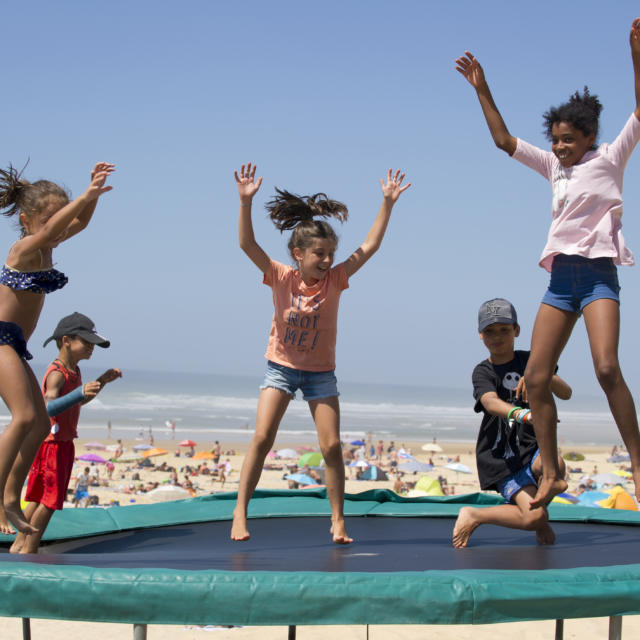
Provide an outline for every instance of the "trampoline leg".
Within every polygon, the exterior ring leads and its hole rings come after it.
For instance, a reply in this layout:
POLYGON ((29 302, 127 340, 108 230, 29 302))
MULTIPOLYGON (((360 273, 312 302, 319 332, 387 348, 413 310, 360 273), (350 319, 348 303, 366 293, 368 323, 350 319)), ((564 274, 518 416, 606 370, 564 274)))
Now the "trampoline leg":
POLYGON ((557 619, 556 621, 555 640, 563 640, 564 623, 564 619, 557 619))
POLYGON ((30 618, 22 618, 22 620, 23 640, 31 640, 30 618))
POLYGON ((133 640, 147 640, 147 624, 133 624, 133 640))
POLYGON ((622 616, 611 616, 609 620, 609 640, 621 640, 622 620, 622 616))
POLYGON ((288 630, 288 640, 295 640, 296 638, 296 626, 294 625, 289 625, 288 630))

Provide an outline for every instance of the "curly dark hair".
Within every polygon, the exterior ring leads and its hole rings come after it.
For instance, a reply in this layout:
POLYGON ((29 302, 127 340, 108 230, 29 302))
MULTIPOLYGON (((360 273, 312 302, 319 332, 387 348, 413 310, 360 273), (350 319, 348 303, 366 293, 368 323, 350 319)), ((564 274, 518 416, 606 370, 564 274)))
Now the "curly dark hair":
POLYGON ((287 246, 291 256, 294 260, 294 248, 303 250, 311 246, 315 238, 325 238, 330 240, 337 246, 338 237, 329 223, 324 220, 315 220, 316 217, 326 218, 331 217, 337 218, 341 223, 348 219, 348 210, 345 204, 328 198, 326 194, 320 192, 310 196, 298 196, 287 191, 276 188, 276 196, 265 205, 270 218, 281 232, 288 230, 293 230, 287 246))
MULTIPOLYGON (((582 132, 586 136, 593 134, 597 140, 599 125, 599 117, 603 107, 596 95, 591 95, 587 86, 585 86, 581 95, 577 90, 570 98, 569 101, 557 107, 552 107, 543 114, 544 132, 548 140, 552 141, 552 128, 555 123, 566 122, 582 132)), ((593 149, 597 146, 594 139, 593 149)))
MULTIPOLYGON (((44 209, 52 198, 62 201, 63 205, 69 202, 70 196, 62 187, 50 181, 41 180, 31 183, 22 178, 22 172, 9 165, 8 170, 0 169, 0 210, 3 215, 10 217, 24 213, 27 217, 31 217, 44 209)), ((22 224, 18 223, 23 232, 22 224)))

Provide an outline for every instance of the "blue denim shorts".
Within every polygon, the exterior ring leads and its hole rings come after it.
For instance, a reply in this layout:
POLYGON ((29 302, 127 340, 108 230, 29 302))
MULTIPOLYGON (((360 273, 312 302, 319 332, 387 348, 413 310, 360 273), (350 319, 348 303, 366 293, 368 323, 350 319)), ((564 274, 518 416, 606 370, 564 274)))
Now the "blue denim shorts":
POLYGON ((497 482, 497 486, 498 490, 507 502, 513 502, 513 498, 517 492, 528 486, 537 486, 537 482, 531 469, 532 466, 539 454, 539 450, 537 450, 528 466, 525 468, 521 469, 511 476, 497 482))
POLYGON ((308 401, 335 396, 339 396, 337 388, 337 381, 334 371, 316 372, 299 370, 284 366, 268 360, 264 381, 260 388, 275 388, 287 393, 294 399, 296 390, 300 389, 303 394, 303 400, 308 401))
POLYGON ((587 258, 580 256, 559 254, 554 257, 549 288, 542 299, 542 303, 567 311, 580 314, 586 305, 598 299, 611 299, 620 302, 619 295, 620 288, 617 275, 617 269, 611 258, 587 258))

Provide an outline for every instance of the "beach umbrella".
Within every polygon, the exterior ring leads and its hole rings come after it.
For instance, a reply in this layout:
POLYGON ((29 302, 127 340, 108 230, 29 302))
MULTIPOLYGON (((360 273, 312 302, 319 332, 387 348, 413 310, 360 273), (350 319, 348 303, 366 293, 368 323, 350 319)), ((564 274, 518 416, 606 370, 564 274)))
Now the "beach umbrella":
POLYGON ((430 464, 421 462, 417 460, 413 459, 403 463, 399 465, 398 470, 410 473, 424 472, 431 471, 434 467, 430 464))
POLYGON ((444 468, 452 470, 458 473, 472 474, 472 470, 468 467, 462 463, 457 462, 453 463, 446 464, 444 468))
POLYGON ((601 474, 596 474, 590 477, 593 482, 600 486, 605 485, 615 485, 624 483, 624 479, 617 475, 613 473, 599 473, 601 474))
POLYGON ((381 468, 374 465, 370 465, 366 470, 365 469, 358 480, 366 480, 379 481, 388 480, 388 476, 381 468))
POLYGON ((197 453, 192 457, 192 460, 200 460, 204 459, 207 460, 215 458, 214 454, 209 451, 202 451, 197 453))
POLYGON ((364 460, 358 460, 356 461, 352 461, 349 465, 349 467, 354 467, 367 468, 370 464, 364 460))
POLYGON ((153 448, 153 446, 145 443, 141 444, 137 444, 132 447, 134 451, 144 451, 149 450, 153 448))
POLYGON ((350 445, 357 446, 361 446, 365 445, 365 442, 362 440, 355 440, 350 442, 350 445))
POLYGON ((186 499, 191 497, 191 494, 185 489, 181 487, 167 484, 159 487, 150 491, 146 494, 152 501, 156 502, 178 500, 186 499))
POLYGON ((298 457, 298 466, 302 467, 306 465, 311 466, 319 466, 323 460, 322 454, 319 452, 308 452, 298 457))
POLYGON ((197 444, 193 441, 189 439, 185 439, 179 443, 179 446, 190 447, 195 447, 196 445, 197 444))
POLYGON ((289 448, 285 448, 277 451, 277 454, 279 458, 284 459, 294 459, 298 457, 298 456, 297 452, 293 449, 289 448))
POLYGON ((289 474, 285 475, 285 479, 290 480, 299 484, 304 485, 313 485, 317 484, 317 481, 306 474, 297 473, 295 474, 289 474))
POLYGON ((434 443, 429 443, 422 445, 421 450, 427 452, 435 453, 439 453, 443 451, 443 449, 438 445, 434 443))
POLYGON ((77 457, 76 459, 83 461, 99 463, 106 463, 107 460, 96 454, 92 453, 88 453, 77 457))
POLYGON ((145 458, 155 457, 156 456, 160 456, 168 454, 168 451, 164 449, 160 448, 154 448, 143 452, 141 455, 145 458))
POLYGON ((98 442, 89 442, 84 445, 84 448, 89 450, 93 449, 98 450, 106 450, 107 446, 103 444, 98 442))

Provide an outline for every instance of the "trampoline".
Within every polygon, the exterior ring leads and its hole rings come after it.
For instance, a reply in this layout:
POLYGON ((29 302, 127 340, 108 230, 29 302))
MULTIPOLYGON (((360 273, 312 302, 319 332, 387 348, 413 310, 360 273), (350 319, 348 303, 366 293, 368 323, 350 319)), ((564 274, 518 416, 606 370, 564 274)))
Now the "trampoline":
POLYGON ((467 624, 640 614, 640 513, 551 505, 550 514, 557 537, 556 546, 538 547, 533 533, 488 526, 477 528, 467 549, 452 549, 451 532, 460 506, 500 504, 503 499, 483 494, 440 498, 402 499, 392 492, 376 490, 347 496, 345 501, 348 529, 357 542, 345 547, 332 544, 328 531, 329 506, 325 491, 257 491, 250 505, 252 540, 242 543, 229 541, 229 521, 236 500, 233 492, 172 503, 57 512, 45 536, 45 552, 32 557, 7 554, 9 537, 0 537, 5 544, 0 560, 0 616, 160 624, 277 625, 368 624, 467 624))

